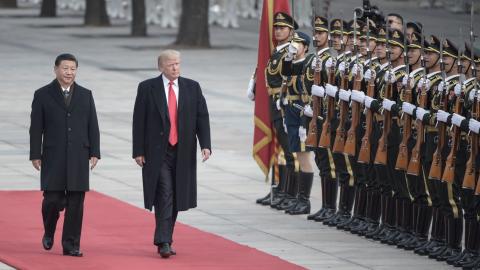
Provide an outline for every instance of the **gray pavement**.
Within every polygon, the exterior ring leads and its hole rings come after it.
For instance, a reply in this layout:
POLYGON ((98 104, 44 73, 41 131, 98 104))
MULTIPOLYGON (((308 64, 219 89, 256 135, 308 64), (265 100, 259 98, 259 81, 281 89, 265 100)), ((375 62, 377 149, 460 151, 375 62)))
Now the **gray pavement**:
MULTIPOLYGON (((265 194, 268 188, 263 176, 251 156, 253 129, 253 105, 245 97, 245 87, 255 66, 258 40, 258 21, 242 21, 240 30, 211 28, 212 50, 182 50, 182 75, 200 81, 210 109, 213 146, 213 156, 208 162, 199 164, 198 208, 181 214, 179 221, 222 236, 233 241, 253 247, 310 269, 450 269, 446 265, 419 256, 311 222, 307 222, 305 216, 289 216, 265 207, 256 206, 253 200, 265 194)), ((94 91, 101 132, 102 158, 91 177, 91 188, 140 207, 143 203, 140 171, 131 158, 131 119, 137 84, 142 80, 158 75, 155 66, 158 52, 173 42, 177 30, 150 27, 150 38, 130 38, 128 26, 120 22, 109 28, 96 28, 80 27, 83 18, 78 14, 61 13, 61 18, 41 19, 36 17, 37 9, 23 8, 16 10, 0 10, 0 94, 0 190, 35 190, 39 188, 39 176, 28 160, 28 134, 30 106, 34 90, 53 80, 53 60, 60 52, 72 52, 80 59, 77 82, 94 91)), ((435 26, 446 31, 446 35, 457 35, 458 31, 447 23, 442 10, 427 12, 425 24, 428 28, 435 26)), ((312 209, 317 210, 320 205, 320 191, 317 176, 312 193, 312 209)), ((403 12, 416 17, 420 12, 410 2, 397 7, 403 12)), ((334 1, 333 8, 348 10, 358 1, 334 1)), ((447 14, 455 21, 468 22, 467 16, 447 14)), ((398 2, 385 2, 393 10, 398 6, 398 2)), ((10 268, 0 264, 0 270, 10 268)), ((143 233, 152 233, 151 227, 143 233)))

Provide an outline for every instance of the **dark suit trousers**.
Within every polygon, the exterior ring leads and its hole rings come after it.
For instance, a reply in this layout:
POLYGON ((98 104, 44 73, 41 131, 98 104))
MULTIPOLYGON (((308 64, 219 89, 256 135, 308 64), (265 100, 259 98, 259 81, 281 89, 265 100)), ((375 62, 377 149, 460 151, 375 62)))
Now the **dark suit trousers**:
POLYGON ((157 181, 156 193, 154 205, 155 211, 155 217, 156 225, 154 237, 154 244, 159 245, 163 243, 171 243, 174 228, 178 212, 175 203, 175 188, 176 170, 177 148, 170 145, 168 145, 164 159, 161 165, 160 175, 157 181))
POLYGON ((45 235, 53 238, 55 233, 56 226, 59 216, 59 212, 65 209, 65 214, 62 238, 62 243, 63 249, 68 251, 80 248, 80 240, 82 227, 83 215, 85 192, 81 191, 44 191, 44 198, 42 204, 42 213, 45 232, 45 235))

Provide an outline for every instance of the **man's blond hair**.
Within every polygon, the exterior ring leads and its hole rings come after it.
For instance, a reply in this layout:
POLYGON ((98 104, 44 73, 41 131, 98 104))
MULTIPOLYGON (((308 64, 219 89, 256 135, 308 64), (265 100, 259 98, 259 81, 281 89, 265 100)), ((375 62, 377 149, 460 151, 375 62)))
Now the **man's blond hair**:
POLYGON ((172 49, 168 49, 161 52, 160 53, 158 57, 158 66, 161 67, 163 62, 168 59, 176 58, 180 58, 181 55, 180 52, 172 49))

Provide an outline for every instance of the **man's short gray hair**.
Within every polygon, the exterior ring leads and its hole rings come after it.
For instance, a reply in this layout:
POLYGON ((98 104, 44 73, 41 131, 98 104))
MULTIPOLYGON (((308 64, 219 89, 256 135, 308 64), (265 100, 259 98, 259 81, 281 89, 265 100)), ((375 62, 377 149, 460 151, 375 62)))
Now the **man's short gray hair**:
POLYGON ((180 52, 172 49, 168 49, 161 52, 160 53, 158 57, 158 65, 161 66, 164 61, 168 59, 176 58, 180 58, 180 52))

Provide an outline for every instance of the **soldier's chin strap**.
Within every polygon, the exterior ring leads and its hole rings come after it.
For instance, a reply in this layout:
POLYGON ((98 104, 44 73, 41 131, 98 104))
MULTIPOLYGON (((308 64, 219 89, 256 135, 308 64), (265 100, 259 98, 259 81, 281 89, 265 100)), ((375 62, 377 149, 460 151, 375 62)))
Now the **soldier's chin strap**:
POLYGON ((447 74, 451 72, 454 67, 455 67, 458 60, 456 59, 455 59, 450 68, 448 71, 446 71, 447 74))

